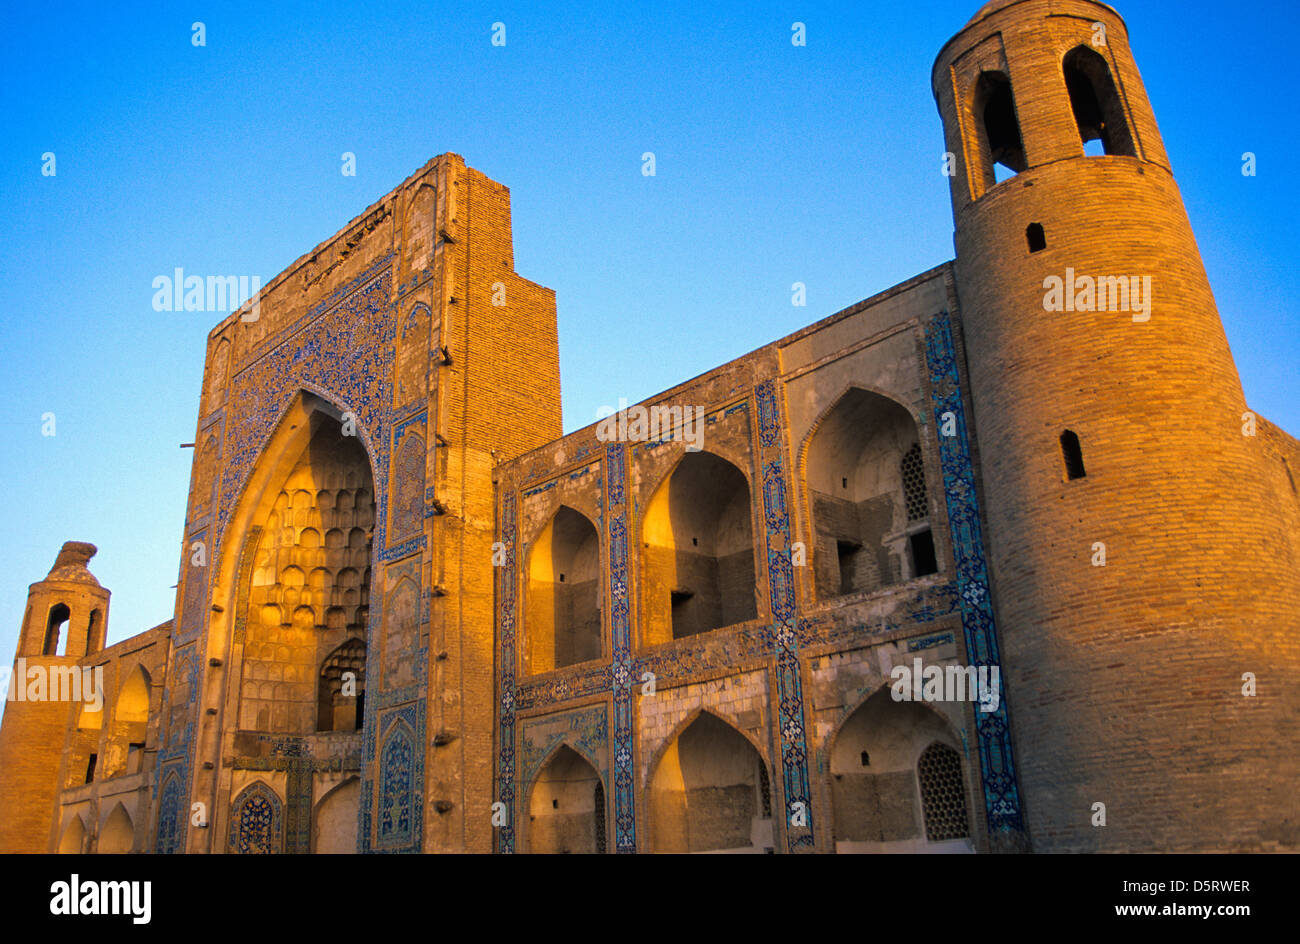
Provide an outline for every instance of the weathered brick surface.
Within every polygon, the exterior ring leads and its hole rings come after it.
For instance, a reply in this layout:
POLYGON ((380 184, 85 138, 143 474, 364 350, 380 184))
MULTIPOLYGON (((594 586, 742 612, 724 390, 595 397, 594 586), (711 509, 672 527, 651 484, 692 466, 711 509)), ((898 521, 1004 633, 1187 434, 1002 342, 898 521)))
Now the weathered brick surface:
POLYGON ((1242 436, 1243 394, 1189 224, 1119 18, 1101 3, 1028 1, 1000 6, 955 37, 935 63, 935 90, 951 149, 965 162, 952 181, 957 232, 957 279, 982 461, 988 532, 1021 775, 1034 847, 1041 850, 1276 849, 1300 846, 1300 800, 1288 785, 1300 781, 1300 758, 1290 747, 1300 734, 1300 623, 1296 615, 1297 570, 1277 560, 1297 534, 1279 507, 1278 462, 1263 462, 1262 438, 1242 436), (1094 21, 1107 25, 1109 63, 1130 110, 1138 156, 1084 157, 1058 63, 1071 48, 1090 41, 1094 21), (972 73, 966 63, 992 35, 1004 46, 1029 168, 981 194, 972 164, 978 128, 969 108, 972 73), (1080 275, 1151 276, 1154 302, 1149 322, 1136 323, 1128 312, 1045 312, 1044 279, 1070 268, 1080 275), (1079 434, 1087 477, 1066 482, 1058 438, 1065 428, 1079 434), (1042 223, 1048 247, 1031 255, 1026 246, 1026 226, 1042 223), (1255 672, 1261 682, 1255 698, 1242 695, 1242 673, 1255 672), (1092 804, 1106 803, 1107 827, 1090 826, 1092 804), (1092 566, 1094 541, 1106 544, 1106 566, 1092 566))

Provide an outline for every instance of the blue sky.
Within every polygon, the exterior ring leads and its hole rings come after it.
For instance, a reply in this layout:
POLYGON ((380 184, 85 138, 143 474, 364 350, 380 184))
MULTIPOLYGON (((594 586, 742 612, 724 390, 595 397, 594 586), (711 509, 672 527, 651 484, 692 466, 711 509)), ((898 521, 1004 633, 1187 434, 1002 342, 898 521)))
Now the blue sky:
MULTIPOLYGON (((110 643, 171 618, 191 453, 206 335, 220 315, 153 311, 151 280, 170 272, 258 274, 264 283, 436 155, 451 150, 512 190, 517 271, 557 291, 566 431, 591 423, 601 405, 643 399, 953 257, 948 187, 939 172, 943 135, 928 83, 934 55, 980 6, 972 0, 901 3, 589 4, 386 4, 381 12, 359 3, 130 5, 26 4, 6 10, 0 36, 4 129, 0 142, 0 202, 6 224, 0 250, 0 396, 8 538, 0 548, 0 662, 13 653, 29 583, 45 576, 63 540, 89 540, 101 548, 91 569, 112 592, 110 643), (807 284, 807 308, 792 307, 790 285, 807 284), (792 22, 806 23, 807 47, 790 45, 792 22), (656 177, 641 176, 642 152, 656 153, 656 177), (207 47, 190 45, 194 20, 205 23, 207 47), (340 173, 342 152, 356 154, 356 177, 340 173), (43 153, 56 154, 56 177, 41 176, 43 153), (493 22, 506 24, 506 46, 490 44, 493 22), (45 412, 56 414, 56 436, 40 435, 45 412)), ((1120 3, 1252 407, 1293 433, 1300 433, 1300 303, 1290 279, 1300 231, 1297 127, 1286 105, 1300 11, 1291 1, 1226 7, 1220 3, 1129 0, 1120 3), (1242 152, 1257 154, 1258 177, 1241 176, 1242 152)))

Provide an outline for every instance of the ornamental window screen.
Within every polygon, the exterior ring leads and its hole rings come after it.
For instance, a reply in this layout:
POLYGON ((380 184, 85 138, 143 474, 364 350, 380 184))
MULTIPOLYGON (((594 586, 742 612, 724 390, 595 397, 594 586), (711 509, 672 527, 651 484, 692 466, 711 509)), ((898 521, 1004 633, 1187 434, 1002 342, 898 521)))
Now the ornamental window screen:
POLYGON ((904 455, 900 464, 908 522, 924 520, 928 517, 928 500, 921 449, 918 443, 914 443, 904 455))
POLYGON ((964 784, 962 777, 960 755, 950 747, 935 741, 924 751, 918 761, 917 770, 921 793, 926 836, 929 841, 936 842, 968 837, 969 829, 964 784))

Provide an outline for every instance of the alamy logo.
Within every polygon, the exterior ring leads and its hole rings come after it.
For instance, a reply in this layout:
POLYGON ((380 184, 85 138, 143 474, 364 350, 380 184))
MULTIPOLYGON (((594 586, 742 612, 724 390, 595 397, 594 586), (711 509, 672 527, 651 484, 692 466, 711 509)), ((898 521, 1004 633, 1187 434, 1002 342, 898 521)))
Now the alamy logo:
POLYGON ((103 666, 85 667, 62 665, 27 665, 24 657, 18 657, 13 668, 0 667, 0 686, 7 690, 6 700, 19 702, 68 701, 84 701, 92 714, 103 709, 103 666))
POLYGON ((891 695, 894 701, 975 701, 982 712, 995 712, 1000 704, 1000 670, 999 666, 923 665, 921 658, 914 658, 912 666, 902 664, 894 666, 891 672, 891 695))
POLYGON ((251 301, 250 310, 240 317, 243 322, 256 322, 260 316, 261 276, 211 276, 185 275, 182 268, 176 268, 172 276, 160 275, 152 280, 151 286, 156 290, 151 304, 155 311, 181 311, 218 312, 238 310, 246 301, 251 301))
POLYGON ((688 451, 697 452, 703 448, 704 422, 704 408, 700 406, 628 406, 626 398, 620 398, 618 409, 605 405, 598 409, 596 435, 600 442, 646 442, 670 440, 686 442, 688 451))
POLYGON ((1074 268, 1066 267, 1064 278, 1056 275, 1047 276, 1042 283, 1046 291, 1043 300, 1043 309, 1050 312, 1081 311, 1132 312, 1132 320, 1139 323, 1149 321, 1152 307, 1152 276, 1076 276, 1074 268))
POLYGON ((134 924, 149 924, 151 917, 151 882, 147 880, 141 881, 80 881, 78 874, 73 873, 68 882, 60 881, 52 883, 50 890, 52 894, 49 911, 54 915, 131 915, 134 924))

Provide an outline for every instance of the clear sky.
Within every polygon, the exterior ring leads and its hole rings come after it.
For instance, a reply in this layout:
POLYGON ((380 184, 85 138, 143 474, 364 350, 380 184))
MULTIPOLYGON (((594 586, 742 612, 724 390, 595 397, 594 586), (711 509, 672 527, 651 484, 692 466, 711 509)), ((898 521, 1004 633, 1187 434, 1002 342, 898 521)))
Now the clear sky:
MULTIPOLYGON (((9 3, 0 23, 0 170, 0 353, 6 539, 0 548, 0 663, 12 658, 29 583, 43 578, 65 539, 98 544, 92 570, 111 591, 110 643, 171 618, 192 451, 177 447, 194 439, 205 338, 220 314, 153 311, 153 278, 173 272, 274 276, 436 155, 451 150, 512 190, 517 271, 557 291, 565 431, 591 423, 602 405, 648 397, 953 257, 948 185, 940 173, 941 127, 928 82, 937 50, 980 6, 976 0, 682 4, 658 3, 214 3, 182 5, 9 3), (807 308, 791 306, 791 283, 807 284, 807 308), (793 22, 806 23, 806 47, 791 45, 793 22), (191 45, 193 21, 205 23, 206 47, 191 45), (643 152, 656 154, 656 177, 641 175, 643 152), (343 152, 356 154, 356 176, 341 174, 343 152), (505 23, 505 47, 490 44, 495 22, 505 23), (55 413, 55 436, 42 436, 42 414, 55 413), (55 177, 41 175, 45 152, 55 153, 55 177)), ((1300 6, 1289 0, 1234 5, 1198 0, 1120 0, 1251 406, 1294 434, 1300 433, 1300 306, 1291 271, 1300 235, 1299 133, 1291 100, 1300 6), (1241 175, 1244 151, 1257 154, 1258 176, 1241 175)))

